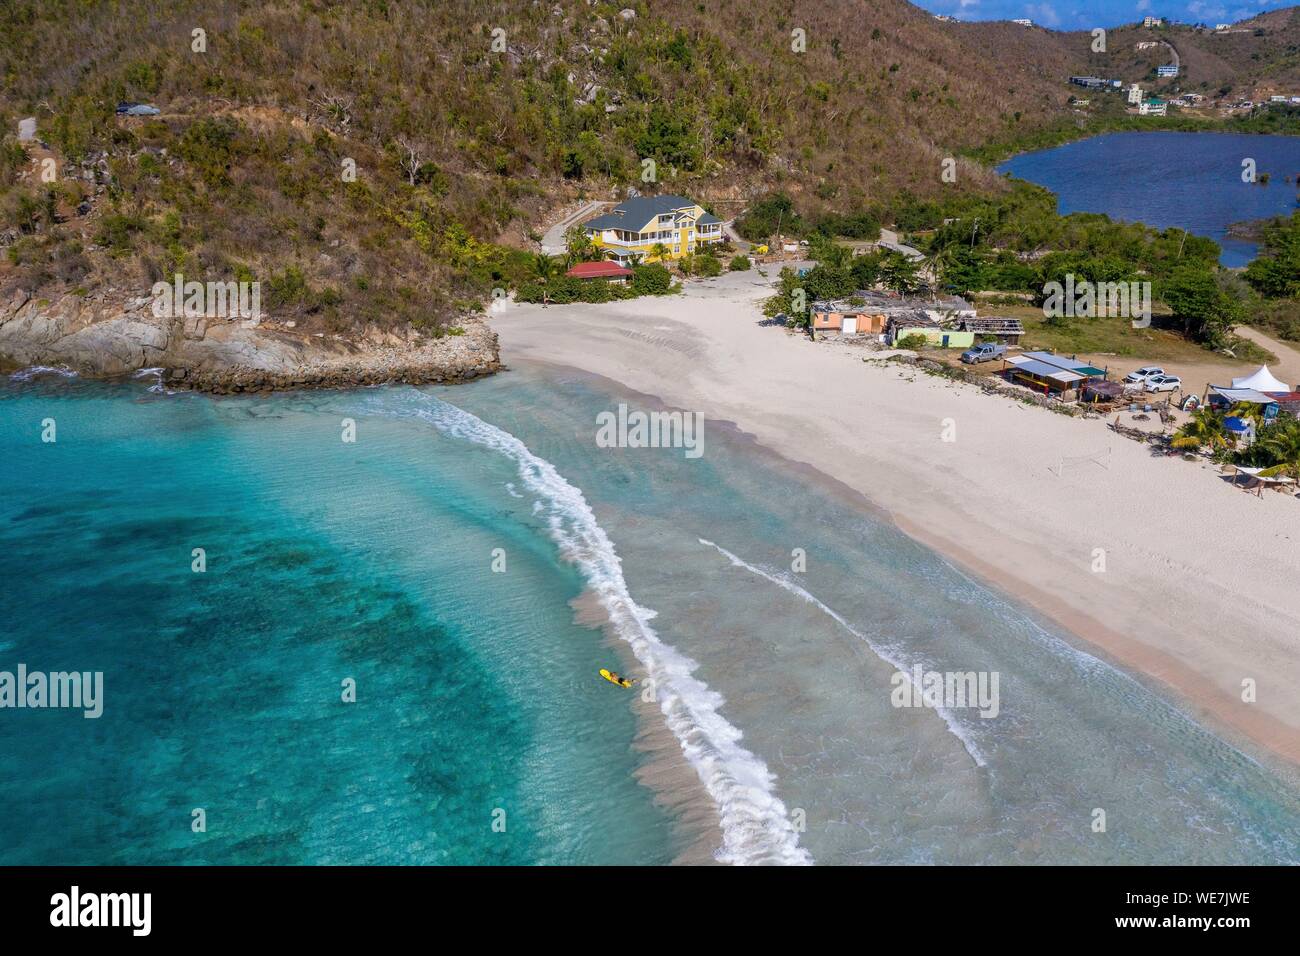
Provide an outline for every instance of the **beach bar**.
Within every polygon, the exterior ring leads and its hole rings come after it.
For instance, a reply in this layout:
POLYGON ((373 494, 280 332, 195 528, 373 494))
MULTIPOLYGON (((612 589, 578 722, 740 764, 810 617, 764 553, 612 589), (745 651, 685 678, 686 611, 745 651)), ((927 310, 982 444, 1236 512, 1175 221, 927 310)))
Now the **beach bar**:
POLYGON ((1104 381, 1108 372, 1077 360, 1041 351, 1033 351, 1007 357, 1005 372, 1009 380, 1017 382, 1038 391, 1064 398, 1066 392, 1081 388, 1087 383, 1104 381))

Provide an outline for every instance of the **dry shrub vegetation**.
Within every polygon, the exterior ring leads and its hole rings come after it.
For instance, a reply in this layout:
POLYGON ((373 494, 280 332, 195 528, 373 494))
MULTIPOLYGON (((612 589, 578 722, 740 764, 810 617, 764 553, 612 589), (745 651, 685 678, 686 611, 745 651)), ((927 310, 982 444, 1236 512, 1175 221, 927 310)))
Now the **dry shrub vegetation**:
MULTIPOLYGON (((9 241, 0 287, 139 290, 177 271, 205 279, 258 278, 273 314, 334 331, 369 322, 439 329, 499 287, 524 282, 532 262, 526 241, 559 206, 582 195, 611 197, 640 182, 643 158, 655 159, 663 187, 714 202, 785 190, 810 214, 880 208, 903 189, 923 198, 941 192, 940 161, 1068 118, 1062 76, 1085 58, 1069 36, 1003 24, 943 24, 901 0, 834 0, 809 6, 779 0, 475 2, 464 0, 110 0, 7 0, 0 26, 0 118, 7 135, 0 156, 0 228, 9 241), (17 120, 30 114, 62 166, 82 178, 47 187, 30 176, 32 158, 12 142, 17 120), (114 115, 120 100, 157 104, 162 115, 136 119, 114 115), (791 51, 793 29, 806 30, 807 52, 791 51), (191 50, 195 28, 206 31, 206 53, 191 50), (348 158, 357 164, 356 182, 343 180, 348 158)), ((963 158, 959 170, 960 188, 996 192, 1004 187, 986 168, 963 158)))

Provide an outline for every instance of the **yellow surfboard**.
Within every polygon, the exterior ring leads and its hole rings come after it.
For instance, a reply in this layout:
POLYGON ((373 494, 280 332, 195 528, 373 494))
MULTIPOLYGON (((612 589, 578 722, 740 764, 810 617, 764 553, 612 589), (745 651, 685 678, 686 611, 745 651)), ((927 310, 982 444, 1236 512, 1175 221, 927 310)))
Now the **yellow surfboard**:
POLYGON ((604 679, 625 688, 631 687, 636 681, 623 677, 602 667, 598 672, 604 679))

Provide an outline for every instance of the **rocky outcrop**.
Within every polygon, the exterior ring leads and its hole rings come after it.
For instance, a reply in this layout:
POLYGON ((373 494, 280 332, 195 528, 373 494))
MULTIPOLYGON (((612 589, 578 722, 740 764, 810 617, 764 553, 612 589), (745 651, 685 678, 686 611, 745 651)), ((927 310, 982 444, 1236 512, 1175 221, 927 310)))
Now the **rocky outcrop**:
POLYGON ((88 296, 64 295, 50 302, 20 290, 0 302, 0 359, 13 366, 64 365, 88 376, 111 377, 159 367, 169 385, 219 393, 251 392, 318 387, 346 387, 398 382, 414 384, 463 382, 501 369, 497 337, 480 317, 463 316, 455 334, 429 336, 409 329, 398 332, 371 328, 343 336, 302 332, 288 322, 154 316, 150 297, 123 298, 105 292, 88 296))

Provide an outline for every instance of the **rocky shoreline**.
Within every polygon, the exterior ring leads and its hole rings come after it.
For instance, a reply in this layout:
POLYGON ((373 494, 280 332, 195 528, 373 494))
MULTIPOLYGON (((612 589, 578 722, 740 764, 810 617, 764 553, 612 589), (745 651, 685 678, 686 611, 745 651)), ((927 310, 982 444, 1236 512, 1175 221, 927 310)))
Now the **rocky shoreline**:
POLYGON ((0 301, 0 362, 14 367, 61 366, 93 378, 118 378, 146 369, 159 369, 166 386, 220 394, 252 393, 315 388, 348 388, 390 383, 421 384, 458 384, 502 370, 497 336, 481 317, 466 314, 451 331, 435 337, 412 329, 390 330, 368 327, 346 335, 304 332, 289 322, 154 316, 149 297, 125 298, 102 292, 87 296, 67 294, 53 300, 39 299, 20 289, 0 301))

